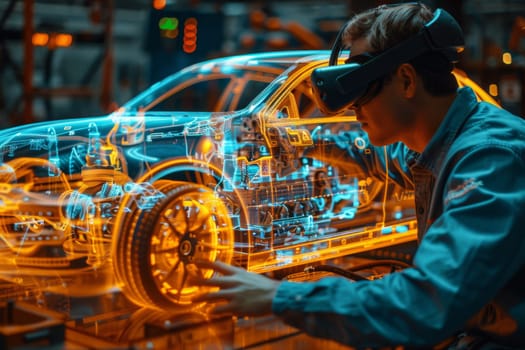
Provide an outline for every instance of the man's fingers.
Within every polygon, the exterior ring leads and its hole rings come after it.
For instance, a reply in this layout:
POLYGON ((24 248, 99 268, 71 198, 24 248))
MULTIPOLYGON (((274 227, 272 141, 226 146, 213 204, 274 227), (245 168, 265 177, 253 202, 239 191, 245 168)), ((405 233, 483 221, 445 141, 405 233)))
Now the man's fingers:
POLYGON ((203 302, 208 303, 209 307, 207 312, 214 315, 235 314, 236 309, 234 306, 235 303, 230 299, 234 297, 231 295, 227 295, 218 291, 213 293, 208 293, 197 296, 191 300, 196 303, 203 302))
POLYGON ((220 291, 204 293, 196 296, 192 298, 192 302, 214 302, 223 300, 230 300, 232 297, 232 293, 231 291, 219 290, 220 291))
POLYGON ((224 275, 229 275, 234 273, 238 271, 240 269, 238 268, 233 266, 225 263, 221 261, 214 261, 214 262, 206 260, 195 260, 194 263, 197 267, 207 269, 211 269, 224 275))
POLYGON ((193 284, 203 286, 209 286, 223 288, 230 288, 239 285, 237 281, 227 276, 215 276, 208 279, 195 276, 190 277, 190 282, 193 284))
POLYGON ((209 312, 211 314, 215 315, 230 314, 234 314, 234 312, 233 308, 230 303, 226 303, 222 304, 222 303, 214 306, 209 312))
POLYGON ((205 287, 218 287, 219 291, 205 292, 192 298, 192 302, 198 303, 203 302, 213 305, 209 311, 213 315, 228 314, 235 314, 238 308, 236 298, 239 298, 239 286, 242 286, 244 276, 249 273, 242 268, 232 266, 226 263, 219 261, 195 260, 194 265, 199 269, 209 269, 213 270, 217 273, 207 280, 203 275, 192 276, 192 283, 205 287))

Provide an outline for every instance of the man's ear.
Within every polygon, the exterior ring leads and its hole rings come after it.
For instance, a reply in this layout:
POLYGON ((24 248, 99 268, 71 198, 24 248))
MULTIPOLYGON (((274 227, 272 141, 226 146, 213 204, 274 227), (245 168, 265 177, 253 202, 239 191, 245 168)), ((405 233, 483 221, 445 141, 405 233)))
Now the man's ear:
POLYGON ((400 80, 402 84, 405 97, 412 98, 415 94, 418 80, 417 79, 417 74, 413 66, 409 63, 405 63, 400 65, 396 71, 396 74, 400 80))

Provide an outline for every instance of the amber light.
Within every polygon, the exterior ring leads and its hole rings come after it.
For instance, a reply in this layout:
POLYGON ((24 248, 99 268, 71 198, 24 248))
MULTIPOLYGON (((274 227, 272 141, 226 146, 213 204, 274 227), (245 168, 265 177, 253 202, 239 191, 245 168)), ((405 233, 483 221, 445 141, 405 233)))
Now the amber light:
POLYGON ((32 44, 35 46, 45 46, 48 44, 49 40, 49 35, 46 33, 35 32, 32 36, 32 44))
POLYGON ((73 43, 73 37, 71 34, 63 33, 51 33, 51 34, 39 32, 35 32, 32 36, 32 44, 35 46, 46 46, 50 49, 54 49, 58 47, 70 47, 73 43))
POLYGON ((504 52, 502 56, 502 62, 507 65, 513 64, 512 63, 512 57, 511 53, 507 52, 504 52))
POLYGON ((499 95, 498 86, 497 84, 491 84, 489 85, 489 89, 488 91, 491 96, 496 97, 499 95))
POLYGON ((152 5, 155 10, 163 10, 166 6, 166 0, 153 0, 153 1, 152 5))
POLYGON ((73 42, 73 38, 71 34, 59 33, 54 36, 54 41, 56 46, 59 47, 67 47, 71 46, 73 42))

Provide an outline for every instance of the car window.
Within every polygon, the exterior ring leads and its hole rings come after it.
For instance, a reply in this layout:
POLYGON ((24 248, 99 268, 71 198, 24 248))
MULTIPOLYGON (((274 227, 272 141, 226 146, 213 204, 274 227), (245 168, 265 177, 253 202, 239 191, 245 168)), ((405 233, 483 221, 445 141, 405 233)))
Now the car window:
POLYGON ((150 111, 175 111, 179 110, 188 111, 214 111, 223 92, 226 88, 231 80, 228 76, 227 78, 200 81, 193 84, 188 88, 182 89, 171 95, 152 107, 150 111))
POLYGON ((277 115, 278 118, 286 118, 290 119, 295 118, 299 118, 299 113, 296 107, 298 105, 297 104, 293 95, 289 95, 285 100, 285 103, 282 104, 281 108, 279 108, 279 112, 277 115))
MULTIPOLYGON (((314 97, 309 76, 305 76, 307 78, 301 81, 294 87, 290 91, 287 98, 283 99, 278 110, 281 112, 278 114, 279 118, 287 117, 288 118, 299 118, 303 119, 312 118, 323 117, 326 115, 320 111, 314 97)), ((352 110, 347 110, 341 115, 352 116, 355 114, 352 110)))
POLYGON ((204 80, 189 84, 182 89, 178 90, 171 94, 166 96, 163 100, 148 109, 152 111, 189 111, 202 112, 206 111, 221 112, 226 112, 238 110, 246 107, 260 92, 266 88, 273 78, 264 77, 260 77, 253 75, 248 75, 244 78, 234 77, 225 77, 221 79, 204 80))
POLYGON ((265 81, 258 81, 252 80, 248 81, 239 97, 237 104, 233 110, 239 110, 248 106, 248 105, 254 98, 256 96, 267 86, 268 86, 269 82, 265 81))

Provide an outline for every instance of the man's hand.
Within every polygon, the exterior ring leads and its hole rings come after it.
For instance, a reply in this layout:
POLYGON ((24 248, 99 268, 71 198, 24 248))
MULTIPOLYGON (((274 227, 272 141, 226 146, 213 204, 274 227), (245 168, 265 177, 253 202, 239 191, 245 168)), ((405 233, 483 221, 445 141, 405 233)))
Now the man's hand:
POLYGON ((206 261, 196 261, 195 265, 199 268, 216 270, 220 275, 216 275, 209 279, 198 279, 191 281, 195 284, 205 286, 213 286, 221 288, 218 291, 206 293, 193 298, 193 302, 202 302, 211 303, 219 302, 211 311, 212 314, 222 314, 226 313, 233 314, 237 316, 259 316, 272 313, 272 300, 280 283, 265 276, 249 272, 244 269, 232 266, 218 261, 214 262, 206 261))

